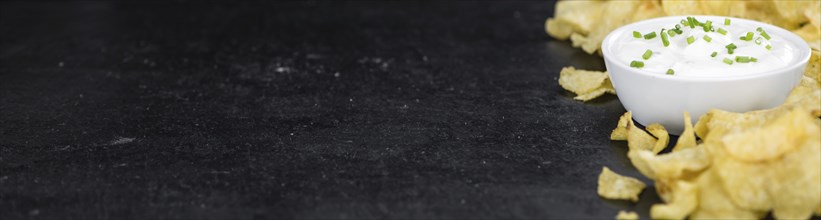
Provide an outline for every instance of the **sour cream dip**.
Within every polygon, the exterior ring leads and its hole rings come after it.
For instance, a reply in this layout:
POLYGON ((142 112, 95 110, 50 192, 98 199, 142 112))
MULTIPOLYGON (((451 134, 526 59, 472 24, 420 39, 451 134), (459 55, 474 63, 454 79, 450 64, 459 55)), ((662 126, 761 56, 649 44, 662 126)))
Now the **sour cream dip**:
POLYGON ((661 74, 666 74, 683 77, 689 77, 708 78, 758 74, 784 68, 793 63, 799 50, 796 45, 786 40, 768 28, 757 25, 734 18, 698 16, 689 16, 676 22, 656 23, 635 27, 621 33, 612 48, 618 60, 628 65, 636 61, 644 63, 642 67, 635 67, 645 71, 661 74), (646 60, 643 56, 648 50, 652 53, 646 60), (665 47, 662 34, 667 39, 668 43, 665 47), (735 46, 731 51, 726 47, 731 44, 735 46), (694 23, 691 28, 688 22, 694 23), (747 35, 753 36, 746 40, 747 35), (742 57, 739 61, 736 57, 742 57))

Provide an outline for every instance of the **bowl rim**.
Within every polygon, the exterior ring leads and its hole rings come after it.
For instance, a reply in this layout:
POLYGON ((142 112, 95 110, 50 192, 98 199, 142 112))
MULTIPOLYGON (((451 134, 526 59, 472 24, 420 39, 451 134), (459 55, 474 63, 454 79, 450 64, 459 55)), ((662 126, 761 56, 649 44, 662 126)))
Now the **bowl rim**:
POLYGON ((675 16, 667 16, 643 20, 622 26, 610 32, 604 39, 601 46, 602 54, 603 58, 611 65, 616 65, 623 69, 642 75, 662 79, 677 81, 704 82, 713 82, 730 81, 757 78, 780 74, 787 74, 790 70, 804 66, 808 63, 812 51, 805 40, 792 32, 777 26, 753 20, 727 16, 703 15, 677 15, 675 16), (798 58, 791 64, 783 68, 770 71, 766 71, 754 74, 722 77, 708 77, 678 76, 655 73, 646 70, 629 67, 628 65, 613 59, 611 46, 623 32, 636 26, 640 26, 660 22, 664 20, 673 20, 677 21, 687 17, 694 17, 712 19, 719 19, 728 18, 745 22, 751 23, 755 26, 760 26, 765 28, 795 45, 798 49, 798 58))

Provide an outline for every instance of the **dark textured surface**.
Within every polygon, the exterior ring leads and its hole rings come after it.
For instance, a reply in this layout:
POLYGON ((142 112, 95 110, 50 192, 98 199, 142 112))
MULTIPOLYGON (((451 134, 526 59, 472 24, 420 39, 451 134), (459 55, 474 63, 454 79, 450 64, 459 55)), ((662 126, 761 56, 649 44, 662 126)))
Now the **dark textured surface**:
POLYGON ((601 199, 595 194, 597 175, 604 164, 625 175, 638 176, 625 157, 624 143, 608 141, 609 133, 624 110, 614 95, 588 103, 577 102, 556 83, 561 66, 603 70, 602 60, 546 36, 542 22, 553 13, 551 2, 296 2, 196 3, 156 1, 148 3, 0 3, 0 110, 0 218, 150 219, 163 218, 315 218, 338 219, 387 218, 481 219, 488 218, 584 218, 611 219, 619 209, 637 210, 646 217, 649 204, 658 200, 652 190, 646 190, 639 204, 601 199))

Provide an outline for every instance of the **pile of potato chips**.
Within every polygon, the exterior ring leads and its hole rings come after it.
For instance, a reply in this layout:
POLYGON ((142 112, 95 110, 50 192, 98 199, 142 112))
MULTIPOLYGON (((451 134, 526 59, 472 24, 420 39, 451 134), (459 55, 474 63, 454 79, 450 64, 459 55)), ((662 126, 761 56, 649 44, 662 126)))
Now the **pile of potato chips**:
MULTIPOLYGON (((600 52, 601 41, 612 30, 628 23, 649 18, 671 15, 697 14, 739 17, 771 23, 792 31, 806 40, 813 51, 802 81, 790 94, 783 105, 772 109, 740 113, 712 110, 700 118, 694 126, 690 121, 690 117, 685 111, 685 129, 669 153, 659 154, 668 144, 670 138, 665 128, 658 124, 651 124, 642 129, 633 122, 630 111, 624 114, 611 134, 611 140, 627 140, 629 150, 627 156, 640 173, 653 180, 654 186, 664 203, 652 205, 650 217, 656 219, 719 219, 762 218, 771 212, 776 219, 807 219, 814 215, 821 216, 821 117, 821 20, 821 0, 790 1, 784 0, 760 1, 732 1, 712 0, 690 1, 678 0, 666 1, 649 0, 645 1, 561 1, 557 3, 555 17, 546 20, 547 33, 558 39, 570 39, 575 47, 580 47, 588 53, 600 52)), ((572 67, 566 67, 561 70, 559 82, 562 87, 578 95, 574 99, 587 101, 607 93, 615 93, 606 72, 579 70, 572 67)), ((598 194, 607 199, 623 199, 635 201, 646 185, 637 179, 620 175, 604 167, 599 177, 598 194)), ((638 219, 638 214, 630 212, 620 212, 616 219, 638 219)))
POLYGON ((758 1, 724 0, 663 0, 627 1, 577 1, 560 1, 556 4, 554 16, 546 21, 545 27, 548 34, 557 39, 564 40, 569 38, 572 42, 574 47, 580 47, 588 53, 592 54, 600 49, 601 43, 608 33, 617 28, 626 24, 645 19, 657 17, 679 15, 711 15, 728 16, 755 20, 776 25, 792 31, 806 40, 812 49, 821 50, 821 1, 815 0, 780 0, 758 1))

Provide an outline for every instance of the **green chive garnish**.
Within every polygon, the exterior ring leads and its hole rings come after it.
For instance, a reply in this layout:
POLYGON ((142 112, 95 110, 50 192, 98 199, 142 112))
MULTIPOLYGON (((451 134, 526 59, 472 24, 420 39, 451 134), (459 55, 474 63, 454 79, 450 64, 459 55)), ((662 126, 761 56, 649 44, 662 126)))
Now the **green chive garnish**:
POLYGON ((768 44, 768 46, 767 44, 765 48, 768 50, 771 50, 772 49, 771 45, 768 44))
POLYGON ((663 28, 661 32, 661 37, 664 47, 668 47, 669 45, 669 41, 667 32, 663 31, 665 30, 663 28))
MULTIPOLYGON (((672 29, 668 30, 667 31, 667 32, 670 37, 674 37, 676 34, 676 32, 672 29)), ((664 37, 663 35, 662 37, 664 37)))
POLYGON ((640 68, 644 67, 644 63, 641 61, 633 61, 630 63, 630 67, 640 68))
POLYGON ((753 62, 757 62, 757 58, 753 57, 750 57, 750 61, 753 62))
POLYGON ((769 40, 772 38, 762 29, 764 28, 759 27, 756 29, 760 34, 760 35, 764 37, 765 39, 769 40))
POLYGON ((736 56, 735 61, 738 63, 749 63, 750 61, 750 57, 746 56, 736 56))
POLYGON ((727 31, 722 28, 720 28, 716 31, 719 33, 723 35, 726 35, 727 33, 727 31))
POLYGON ((755 42, 758 46, 759 45, 762 43, 762 38, 761 37, 757 37, 755 40, 755 42))
POLYGON ((752 32, 747 32, 746 37, 742 40, 748 41, 752 40, 754 35, 754 33, 752 32))
POLYGON ((693 17, 687 17, 688 21, 688 27, 689 25, 691 29, 694 28, 695 28, 696 21, 695 20, 693 17))
POLYGON ((633 37, 636 38, 641 38, 641 36, 640 32, 636 31, 633 31, 633 37))
POLYGON ((731 23, 729 18, 725 18, 724 23, 725 26, 729 26, 731 23))
POLYGON ((646 50, 642 56, 642 57, 644 60, 648 60, 652 55, 653 53, 652 51, 648 49, 649 50, 646 50))
POLYGON ((674 70, 672 69, 668 69, 666 73, 668 75, 674 75, 674 70))
POLYGON ((692 36, 691 36, 686 39, 688 44, 688 45, 693 43, 695 40, 696 39, 692 36))
POLYGON ((732 65, 733 63, 733 61, 731 59, 725 58, 724 57, 723 62, 729 65, 732 65))
POLYGON ((714 52, 709 56, 714 57, 717 55, 717 52, 714 52))
POLYGON ((706 35, 704 35, 703 38, 705 41, 710 42, 711 42, 712 38, 706 35))
POLYGON ((736 50, 737 46, 732 43, 727 45, 724 47, 728 49, 728 54, 733 54, 735 48, 736 50))
POLYGON ((707 20, 702 27, 704 28, 702 29, 706 32, 712 31, 712 22, 708 20, 707 20))
POLYGON ((683 19, 680 21, 681 25, 688 26, 689 26, 689 17, 686 21, 683 19))
POLYGON ((654 32, 652 32, 644 35, 644 39, 647 39, 648 40, 656 37, 656 33, 654 32))

